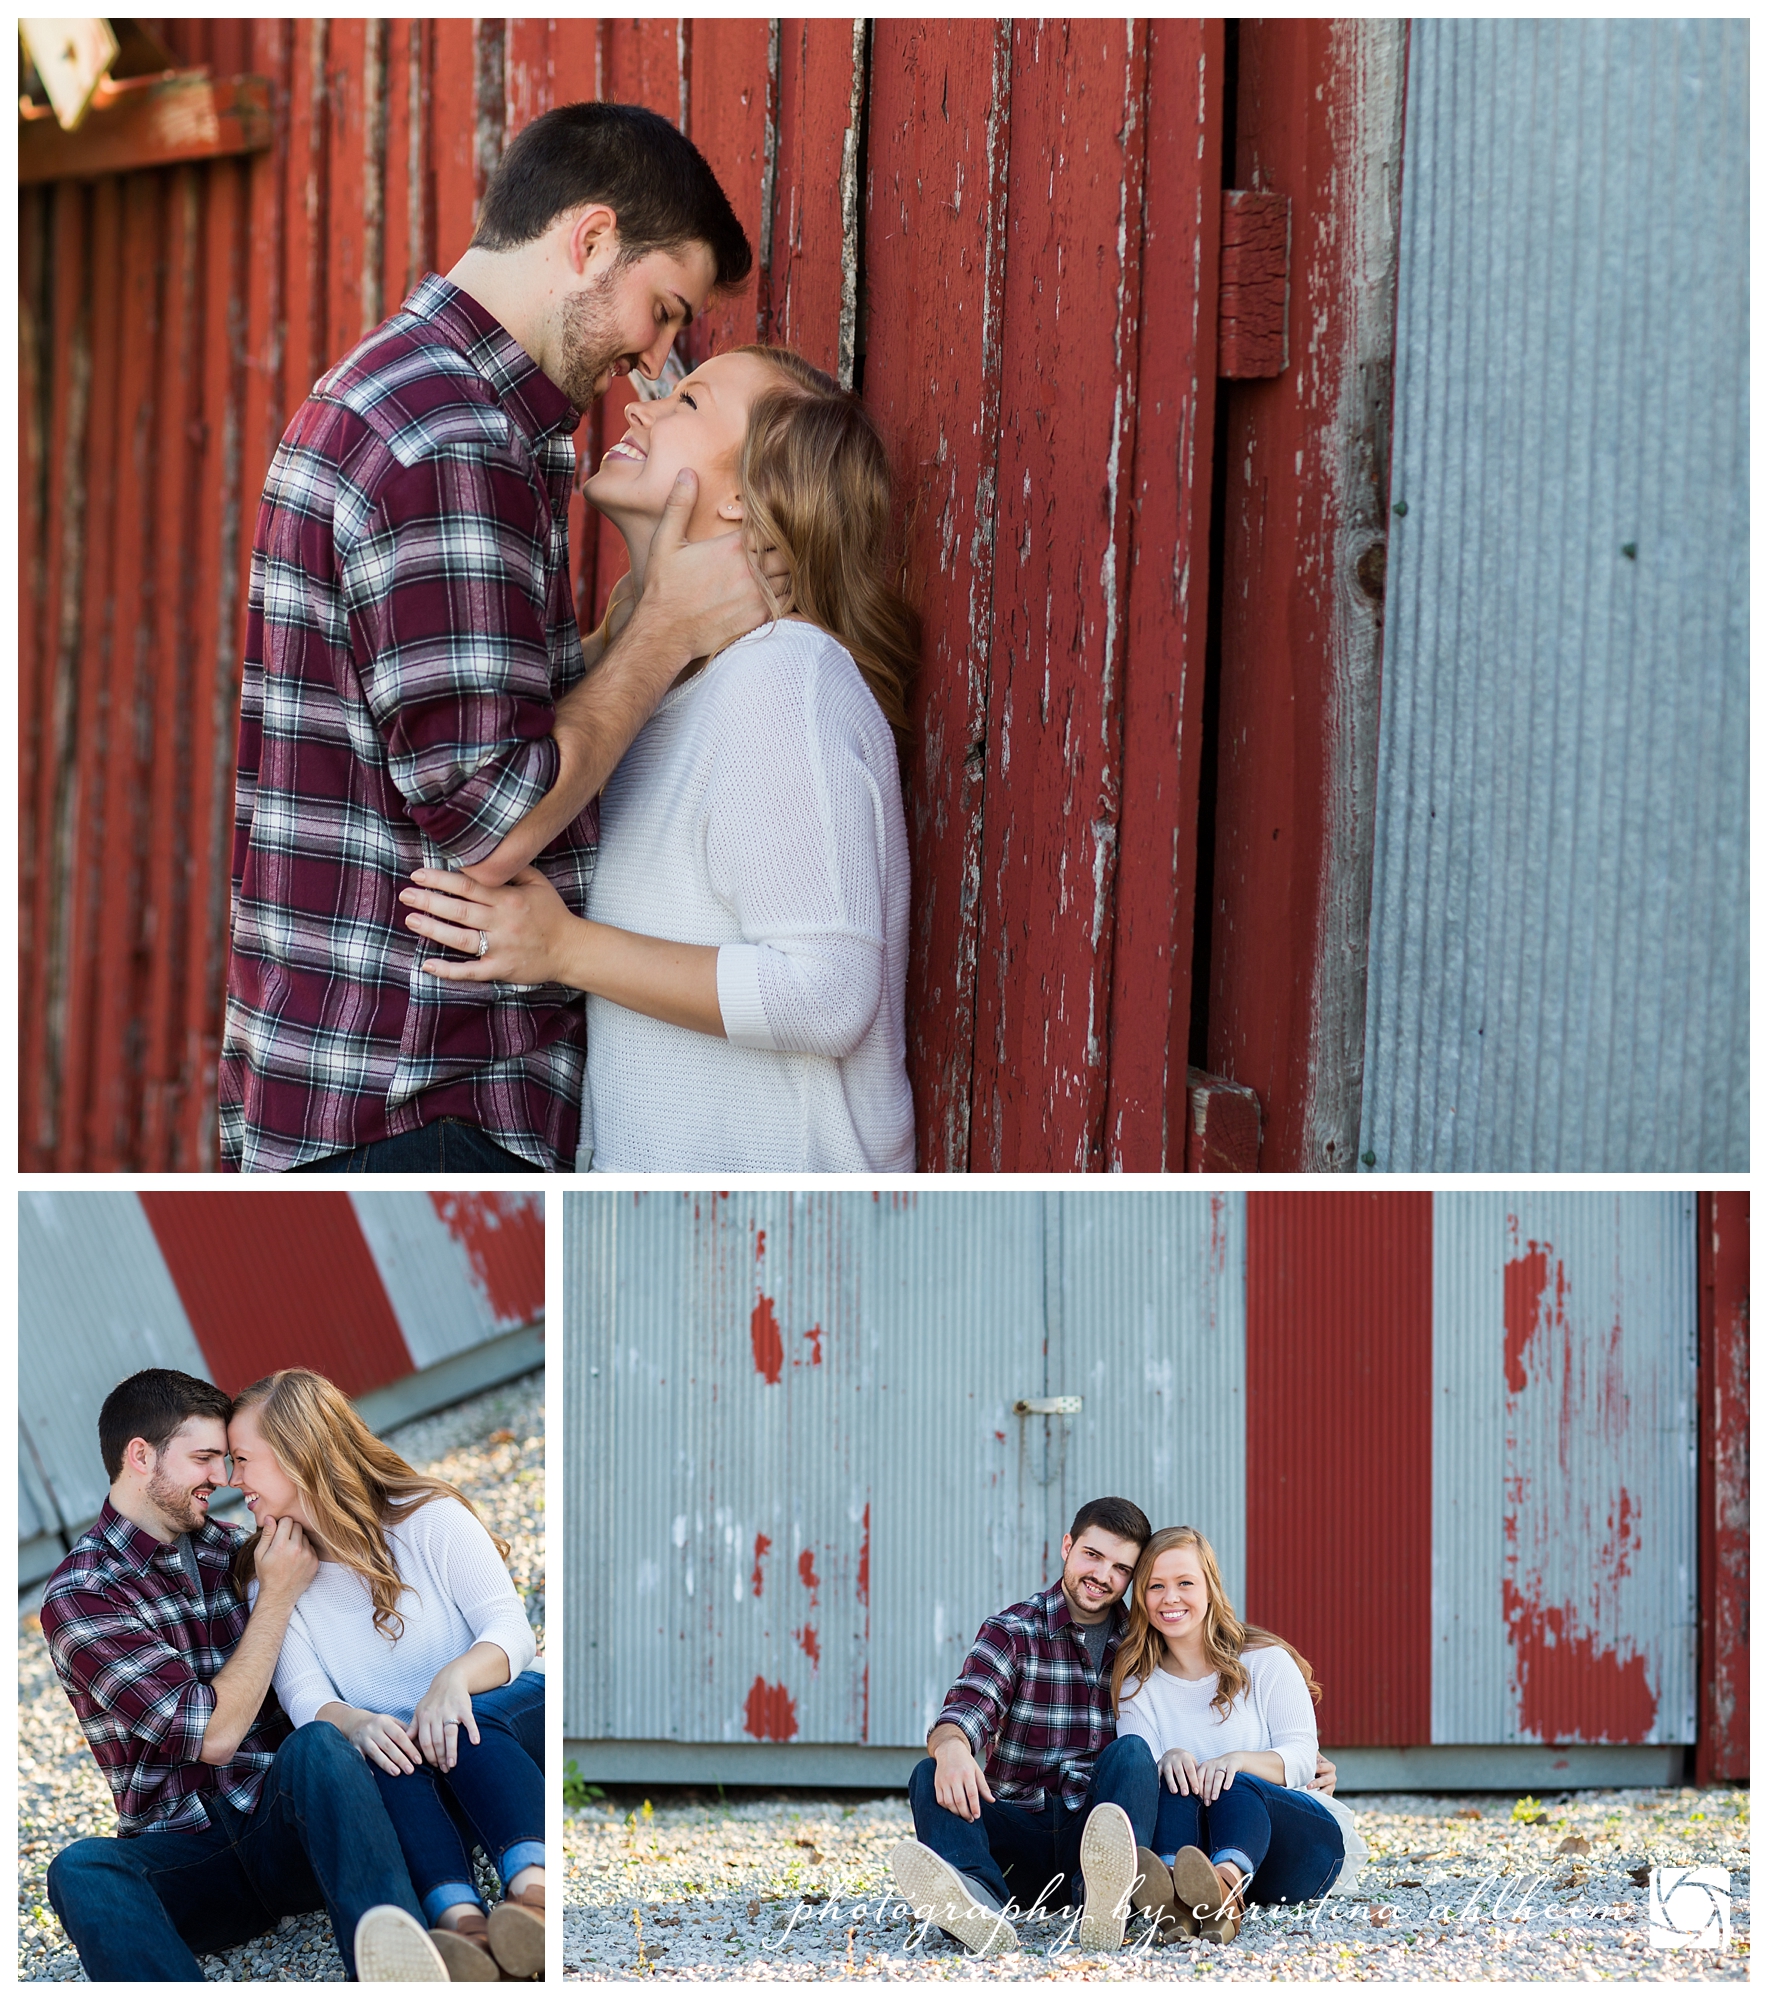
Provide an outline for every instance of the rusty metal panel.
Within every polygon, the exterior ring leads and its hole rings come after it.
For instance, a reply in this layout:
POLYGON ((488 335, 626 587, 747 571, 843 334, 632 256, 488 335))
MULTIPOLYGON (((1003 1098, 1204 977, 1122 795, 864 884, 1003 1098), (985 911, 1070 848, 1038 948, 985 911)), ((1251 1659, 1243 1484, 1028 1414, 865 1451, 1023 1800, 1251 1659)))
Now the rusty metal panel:
POLYGON ((1748 1169, 1748 24, 1677 20, 1414 22, 1411 33, 1397 335, 1388 637, 1384 669, 1361 1155, 1381 1171, 1748 1169))
POLYGON ((415 1368, 422 1369, 541 1318, 544 1310, 544 1196, 523 1194, 352 1192, 350 1199, 415 1368))
POLYGON ((1265 1113, 1264 1170, 1348 1171, 1358 1146, 1382 637, 1381 572, 1387 533, 1387 475, 1406 25, 1397 19, 1261 19, 1239 23, 1234 186, 1290 195, 1289 365, 1277 379, 1225 386, 1220 700, 1208 922, 1207 1069, 1255 1089, 1265 1113))
POLYGON ((18 1196, 18 1275, 20 1475, 41 1490, 50 1521, 72 1540, 95 1520, 109 1489, 94 1425, 105 1395, 124 1377, 144 1367, 173 1367, 207 1379, 210 1370, 144 1211, 133 1193, 23 1193, 18 1196))
POLYGON ((1695 1740, 1695 1603, 1696 1287, 1693 1195, 1568 1193, 1439 1193, 1434 1214, 1433 1624, 1432 1741, 1442 1743, 1688 1743, 1695 1740))
POLYGON ((595 1609, 566 1651, 566 1735, 621 1740, 913 1745, 923 1739, 980 1621, 1053 1577, 1073 1509, 1101 1492, 1129 1492, 1166 1520, 1208 1519, 1221 1537, 1232 1589, 1243 1581, 1244 1239, 1240 1197, 1179 1194, 567 1194, 564 1201, 571 1603, 595 1609), (1077 1413, 1016 1411, 1015 1404, 1080 1395, 1077 1413), (1207 1430, 1207 1455, 1182 1445, 1207 1430))

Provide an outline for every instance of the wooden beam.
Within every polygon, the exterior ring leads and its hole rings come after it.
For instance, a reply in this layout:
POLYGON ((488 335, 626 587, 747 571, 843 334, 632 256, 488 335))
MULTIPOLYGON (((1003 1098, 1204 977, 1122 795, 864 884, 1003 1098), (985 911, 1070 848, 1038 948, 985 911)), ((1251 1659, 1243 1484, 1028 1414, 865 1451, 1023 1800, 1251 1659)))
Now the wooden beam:
POLYGON ((101 83, 78 131, 63 131, 50 111, 20 111, 18 177, 21 184, 83 179, 265 150, 271 141, 270 81, 254 75, 215 80, 200 72, 186 72, 113 83, 101 83))

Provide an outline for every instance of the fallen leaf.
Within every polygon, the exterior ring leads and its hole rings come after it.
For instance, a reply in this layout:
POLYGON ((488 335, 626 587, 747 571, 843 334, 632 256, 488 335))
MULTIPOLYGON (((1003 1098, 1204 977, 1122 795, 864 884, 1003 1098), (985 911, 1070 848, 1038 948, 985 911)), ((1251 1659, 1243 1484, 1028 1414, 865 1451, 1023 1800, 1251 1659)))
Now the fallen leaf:
POLYGON ((751 1899, 747 1906, 747 1918, 752 1922, 758 1917, 761 1907, 759 1899, 751 1899))
POLYGON ((1371 1909, 1370 1914, 1370 1923, 1376 1927, 1386 1927, 1390 1924, 1393 1914, 1391 1907, 1379 1906, 1371 1909))
POLYGON ((1590 1841, 1580 1836, 1573 1836, 1561 1841, 1555 1852, 1560 1855, 1588 1855, 1592 1850, 1590 1841))
POLYGON ((1458 1819, 1475 1821, 1483 1819, 1483 1815, 1479 1809, 1470 1806, 1459 1810, 1454 1816, 1458 1819))
POLYGON ((510 1444, 516 1441, 514 1432, 508 1429, 498 1429, 490 1434, 488 1443, 492 1445, 510 1444))
POLYGON ((1416 1878, 1407 1878, 1397 1882, 1396 1886, 1406 1890, 1423 1886, 1422 1881, 1416 1878))
POLYGON ((1652 1871, 1649 1865, 1629 1870, 1629 1876, 1634 1885, 1642 1888, 1648 1886, 1652 1871))
POLYGON ((1566 1878, 1555 1885, 1556 1890, 1564 1891, 1581 1889, 1589 1878, 1585 1871, 1575 1869, 1566 1878))

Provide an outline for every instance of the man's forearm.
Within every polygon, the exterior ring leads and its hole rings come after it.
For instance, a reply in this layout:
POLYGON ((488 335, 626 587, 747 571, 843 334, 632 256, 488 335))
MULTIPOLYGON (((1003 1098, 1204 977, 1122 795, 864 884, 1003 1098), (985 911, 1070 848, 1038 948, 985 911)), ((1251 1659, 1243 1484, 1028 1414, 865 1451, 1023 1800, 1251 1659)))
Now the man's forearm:
POLYGON ((200 1758, 203 1763, 217 1766, 231 1761, 260 1711, 270 1687, 294 1602, 261 1594, 238 1646, 211 1683, 215 1706, 204 1736, 200 1758))
POLYGON ((970 1746, 969 1739, 965 1732, 953 1723, 939 1723, 929 1734, 927 1740, 928 1753, 936 1757, 943 1746, 950 1743, 960 1743, 968 1750, 970 1746))
POLYGON ((597 667, 558 701, 553 732, 559 755, 558 772, 552 787, 488 857, 464 870, 474 880, 493 887, 508 882, 565 830, 594 798, 687 661, 677 628, 637 614, 597 667))

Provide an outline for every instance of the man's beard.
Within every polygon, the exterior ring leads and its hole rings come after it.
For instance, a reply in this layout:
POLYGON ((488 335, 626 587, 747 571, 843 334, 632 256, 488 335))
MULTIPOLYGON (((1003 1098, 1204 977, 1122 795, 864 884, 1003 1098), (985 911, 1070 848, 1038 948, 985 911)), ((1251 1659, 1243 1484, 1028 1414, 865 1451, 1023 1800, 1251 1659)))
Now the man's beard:
POLYGON ((588 288, 571 296, 564 304, 560 340, 561 390, 580 411, 588 411, 604 378, 610 378, 619 362, 631 359, 616 328, 617 315, 611 298, 619 266, 596 277, 588 288))
POLYGON ((179 1486, 164 1478, 156 1471, 148 1486, 148 1497, 160 1513, 166 1524, 180 1534, 199 1531, 208 1519, 206 1508, 197 1506, 193 1497, 196 1493, 210 1494, 214 1489, 208 1482, 195 1487, 179 1486))

